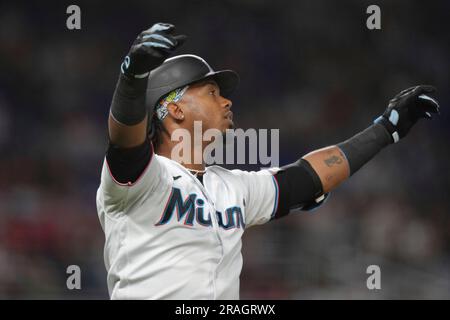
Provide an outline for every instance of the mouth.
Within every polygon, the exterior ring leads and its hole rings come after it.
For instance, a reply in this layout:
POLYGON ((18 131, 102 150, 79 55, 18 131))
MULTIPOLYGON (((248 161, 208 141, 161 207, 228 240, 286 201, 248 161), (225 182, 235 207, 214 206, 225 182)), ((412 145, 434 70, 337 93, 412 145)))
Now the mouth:
POLYGON ((228 120, 233 120, 233 112, 231 111, 227 111, 224 116, 224 117, 230 119, 228 120))

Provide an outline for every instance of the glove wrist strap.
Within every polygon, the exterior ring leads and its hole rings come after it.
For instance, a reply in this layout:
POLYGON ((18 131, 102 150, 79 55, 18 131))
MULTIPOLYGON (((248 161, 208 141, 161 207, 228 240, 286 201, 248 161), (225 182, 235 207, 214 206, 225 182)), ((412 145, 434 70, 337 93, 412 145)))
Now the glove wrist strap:
POLYGON ((397 143, 400 139, 397 129, 391 121, 392 120, 388 120, 383 116, 381 116, 374 120, 375 125, 376 124, 379 124, 383 126, 389 134, 390 135, 392 140, 391 143, 397 143))

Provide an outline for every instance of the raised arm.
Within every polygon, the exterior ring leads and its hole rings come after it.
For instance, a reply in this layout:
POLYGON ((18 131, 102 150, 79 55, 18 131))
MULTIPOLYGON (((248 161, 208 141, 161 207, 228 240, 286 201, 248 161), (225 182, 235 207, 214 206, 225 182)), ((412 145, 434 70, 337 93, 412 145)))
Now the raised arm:
POLYGON ((435 92, 434 87, 421 85, 410 88, 401 92, 390 101, 387 109, 370 127, 341 143, 314 151, 304 156, 298 161, 282 168, 275 176, 278 182, 280 191, 280 208, 277 217, 285 215, 293 208, 310 208, 322 200, 324 195, 331 191, 357 171, 370 160, 382 149, 390 144, 395 143, 405 136, 416 122, 421 118, 431 119, 431 113, 439 113, 439 104, 427 94, 435 92))
POLYGON ((140 145, 145 141, 147 134, 147 130, 148 112, 154 112, 145 105, 145 95, 147 84, 147 79, 150 71, 163 63, 170 53, 183 43, 186 37, 182 35, 177 36, 173 35, 175 28, 173 25, 164 23, 157 23, 147 30, 141 32, 134 42, 128 54, 125 58, 121 66, 121 71, 113 97, 108 122, 108 128, 110 141, 114 146, 122 148, 131 148, 140 145))
POLYGON ((157 23, 149 29, 142 32, 136 39, 121 66, 121 70, 112 101, 108 121, 109 144, 106 154, 108 167, 115 181, 124 184, 132 184, 139 178, 149 162, 153 154, 147 130, 149 126, 148 122, 152 117, 154 106, 146 106, 145 97, 148 76, 151 70, 161 65, 171 52, 183 43, 186 37, 182 35, 173 35, 175 28, 172 24, 157 23))

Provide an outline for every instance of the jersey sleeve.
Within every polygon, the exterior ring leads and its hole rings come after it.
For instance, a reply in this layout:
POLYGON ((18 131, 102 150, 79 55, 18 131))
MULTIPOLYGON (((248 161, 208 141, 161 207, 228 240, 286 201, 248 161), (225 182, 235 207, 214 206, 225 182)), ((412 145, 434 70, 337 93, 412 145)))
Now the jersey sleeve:
POLYGON ((129 166, 131 167, 142 166, 137 174, 135 170, 118 170, 117 162, 117 158, 112 159, 108 152, 104 159, 101 174, 101 181, 99 189, 101 197, 99 197, 106 212, 116 216, 126 213, 124 210, 143 197, 147 196, 153 192, 167 180, 168 174, 167 170, 157 155, 153 153, 151 144, 147 152, 151 152, 150 156, 146 155, 144 164, 136 159, 134 161, 122 162, 123 167, 129 166), (115 161, 115 171, 112 171, 111 162, 115 161), (125 180, 128 174, 129 181, 125 180))
POLYGON ((246 227, 263 224, 271 220, 274 216, 277 210, 279 197, 279 192, 276 180, 273 175, 269 170, 251 171, 232 170, 233 173, 239 176, 243 187, 245 211, 244 209, 246 227))

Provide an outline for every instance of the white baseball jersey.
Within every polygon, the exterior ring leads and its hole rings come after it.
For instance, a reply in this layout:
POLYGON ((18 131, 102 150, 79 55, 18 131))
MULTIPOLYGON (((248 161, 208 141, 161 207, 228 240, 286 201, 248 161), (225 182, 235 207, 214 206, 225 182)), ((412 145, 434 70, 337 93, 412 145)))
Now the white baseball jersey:
POLYGON ((278 188, 276 180, 268 170, 253 172, 237 170, 228 170, 218 166, 207 167, 202 183, 184 167, 173 160, 154 154, 146 168, 135 183, 122 184, 116 181, 110 173, 106 159, 103 164, 100 187, 97 192, 97 208, 100 221, 105 234, 104 262, 108 273, 107 279, 109 292, 111 299, 239 299, 239 279, 243 262, 241 251, 241 239, 245 228, 270 221, 276 211, 278 200, 278 188))

